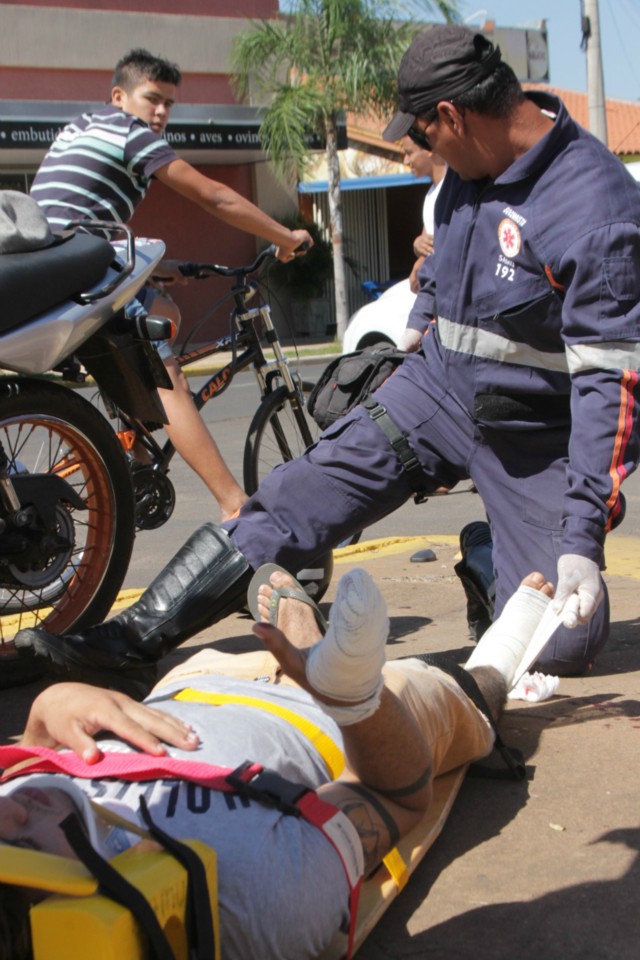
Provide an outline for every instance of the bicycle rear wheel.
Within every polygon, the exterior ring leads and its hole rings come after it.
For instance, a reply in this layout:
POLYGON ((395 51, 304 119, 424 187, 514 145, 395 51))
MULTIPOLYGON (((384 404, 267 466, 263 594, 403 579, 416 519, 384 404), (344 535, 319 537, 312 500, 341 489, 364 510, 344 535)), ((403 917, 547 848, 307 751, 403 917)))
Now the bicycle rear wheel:
MULTIPOLYGON (((261 481, 278 465, 300 456, 309 445, 314 442, 320 432, 318 426, 307 413, 306 398, 313 387, 313 383, 302 381, 301 388, 306 403, 303 407, 290 398, 287 388, 283 385, 265 397, 258 408, 250 425, 245 446, 244 459, 244 480, 246 492, 250 494, 255 493, 261 481)), ((333 554, 330 550, 310 567, 292 572, 311 598, 318 603, 329 587, 333 570, 333 554)))
MULTIPOLYGON (((287 388, 282 386, 263 399, 250 425, 245 446, 243 471, 245 490, 250 495, 255 493, 261 481, 278 465, 302 455, 308 446, 315 441, 321 430, 307 411, 306 400, 315 384, 303 380, 301 387, 306 403, 302 409, 291 401, 287 388)), ((324 595, 329 584, 333 568, 332 552, 329 552, 311 568, 296 572, 296 577, 305 587, 308 594, 317 601, 324 595)), ((344 547, 358 543, 363 531, 358 531, 337 546, 344 547)))

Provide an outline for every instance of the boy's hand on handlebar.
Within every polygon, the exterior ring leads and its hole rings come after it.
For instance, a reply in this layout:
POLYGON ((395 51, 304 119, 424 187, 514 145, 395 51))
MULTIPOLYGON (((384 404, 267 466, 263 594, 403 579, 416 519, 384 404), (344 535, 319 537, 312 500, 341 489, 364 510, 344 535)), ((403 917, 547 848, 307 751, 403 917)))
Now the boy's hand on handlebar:
POLYGON ((21 744, 25 746, 68 747, 87 763, 96 763, 102 755, 94 736, 101 732, 111 733, 151 755, 160 756, 167 754, 163 742, 189 751, 198 747, 198 738, 187 724, 172 716, 139 703, 121 693, 80 683, 60 683, 47 688, 33 702, 21 744))
POLYGON ((302 229, 299 229, 291 231, 291 242, 287 244, 280 244, 277 248, 276 257, 283 262, 287 262, 293 259, 297 256, 304 255, 304 253, 314 245, 313 239, 307 231, 302 229))
POLYGON ((155 269, 153 275, 154 280, 165 285, 172 285, 176 283, 186 285, 189 281, 180 270, 182 261, 166 259, 160 262, 155 269))

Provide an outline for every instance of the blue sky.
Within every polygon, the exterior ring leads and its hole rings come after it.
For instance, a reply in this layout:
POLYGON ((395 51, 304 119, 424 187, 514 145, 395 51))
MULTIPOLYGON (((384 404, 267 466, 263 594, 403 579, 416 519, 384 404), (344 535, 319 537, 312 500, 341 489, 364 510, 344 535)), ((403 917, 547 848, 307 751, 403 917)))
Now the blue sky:
MULTIPOLYGON (((470 18, 470 25, 481 25, 483 15, 495 21, 497 26, 522 26, 529 22, 546 18, 550 58, 550 82, 555 86, 576 91, 587 91, 586 56, 581 49, 581 0, 483 0, 461 0, 459 7, 463 18, 470 18)), ((605 96, 635 101, 640 100, 640 0, 598 0, 605 96)))

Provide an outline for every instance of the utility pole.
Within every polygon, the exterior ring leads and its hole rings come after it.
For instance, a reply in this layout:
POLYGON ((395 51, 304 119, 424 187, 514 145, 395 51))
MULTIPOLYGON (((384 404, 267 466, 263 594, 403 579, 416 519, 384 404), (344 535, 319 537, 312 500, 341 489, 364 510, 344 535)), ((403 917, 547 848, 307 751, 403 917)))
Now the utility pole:
POLYGON ((606 145, 608 144, 606 114, 606 105, 603 76, 600 35, 598 0, 582 0, 582 32, 583 36, 582 45, 586 53, 588 104, 589 126, 590 132, 606 145))

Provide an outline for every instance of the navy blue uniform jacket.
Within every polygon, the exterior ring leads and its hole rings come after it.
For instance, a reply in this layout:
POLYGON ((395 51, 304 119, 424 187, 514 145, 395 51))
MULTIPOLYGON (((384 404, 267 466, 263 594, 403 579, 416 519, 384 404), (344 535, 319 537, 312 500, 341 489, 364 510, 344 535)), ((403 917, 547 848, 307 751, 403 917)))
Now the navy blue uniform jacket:
POLYGON ((571 119, 559 99, 543 93, 527 94, 543 109, 556 116, 552 130, 494 181, 464 181, 449 169, 436 205, 436 252, 426 260, 421 272, 421 287, 408 326, 428 332, 423 341, 427 362, 433 349, 443 356, 449 383, 482 429, 531 430, 538 443, 545 433, 539 427, 565 427, 569 431, 568 486, 563 509, 563 552, 582 554, 601 564, 605 534, 620 507, 620 484, 638 462, 638 378, 640 362, 640 190, 620 161, 603 145, 571 119))

